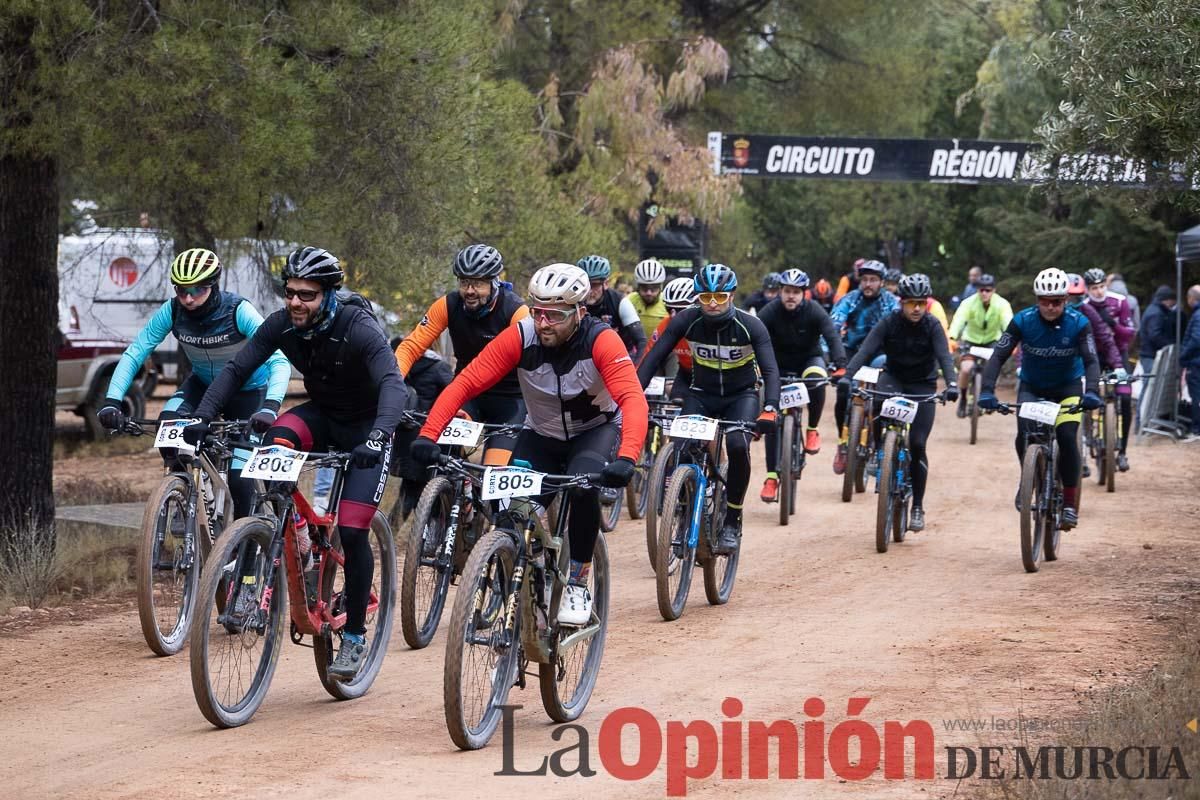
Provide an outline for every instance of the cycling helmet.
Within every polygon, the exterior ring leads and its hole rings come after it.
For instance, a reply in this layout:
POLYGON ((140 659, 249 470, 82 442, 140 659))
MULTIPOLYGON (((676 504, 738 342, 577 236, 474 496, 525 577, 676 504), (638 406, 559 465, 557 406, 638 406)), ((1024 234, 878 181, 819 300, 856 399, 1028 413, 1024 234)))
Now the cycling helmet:
POLYGON ((1038 297, 1064 297, 1068 292, 1068 279, 1066 273, 1060 269, 1054 268, 1047 268, 1038 273, 1033 283, 1034 294, 1038 297))
POLYGON ((295 279, 302 279, 314 281, 326 288, 336 288, 342 285, 344 274, 337 258, 326 250, 317 247, 307 246, 292 252, 288 257, 281 274, 282 280, 295 279))
POLYGON ((666 282, 666 271, 662 264, 654 259, 645 259, 638 263, 635 268, 635 282, 639 285, 647 285, 662 284, 666 282))
POLYGON ((1078 274, 1074 273, 1067 274, 1068 284, 1067 294, 1071 296, 1081 296, 1086 294, 1086 290, 1085 279, 1078 274))
POLYGON ((221 273, 221 267, 218 257, 212 251, 201 248, 192 248, 184 251, 176 256, 171 265, 170 272, 170 279, 173 284, 181 286, 212 285, 216 283, 221 273))
POLYGON ((831 299, 834 293, 833 287, 828 280, 822 278, 817 281, 813 288, 813 293, 816 298, 821 299, 831 299))
POLYGON ((502 255, 492 246, 485 244, 472 244, 460 250, 456 255, 453 262, 453 271, 456 277, 470 279, 497 279, 503 269, 502 255))
POLYGON ((984 272, 975 283, 976 288, 994 288, 996 284, 995 276, 984 272))
POLYGON ((770 272, 764 277, 763 284, 763 290, 765 291, 778 289, 781 284, 781 275, 777 272, 770 272))
POLYGON ((696 301, 696 292, 693 278, 680 277, 672 280, 665 285, 662 296, 664 302, 669 308, 681 309, 691 305, 696 301))
POLYGON ((876 274, 882 278, 885 274, 887 270, 884 264, 877 260, 871 260, 863 262, 858 268, 859 276, 867 274, 876 274))
POLYGON ((904 274, 901 270, 894 268, 888 268, 884 274, 884 278, 885 282, 894 283, 899 283, 904 276, 904 274))
POLYGON ((577 262, 577 266, 584 271, 590 280, 605 280, 611 275, 611 265, 608 259, 602 256, 596 255, 590 255, 582 258, 577 262))
POLYGON ((782 286, 789 286, 799 288, 807 288, 810 283, 809 276, 803 271, 797 268, 793 268, 784 271, 780 276, 779 283, 782 286))
POLYGON ((708 292, 731 292, 737 289, 737 277, 735 272, 729 267, 724 264, 714 263, 704 266, 694 279, 694 286, 697 293, 708 292))
POLYGON ((1101 268, 1092 268, 1083 273, 1082 278, 1087 287, 1100 284, 1106 284, 1106 274, 1101 268))
POLYGON ((899 297, 906 299, 922 299, 932 296, 932 289, 930 281, 927 275, 920 273, 914 273, 900 278, 898 289, 899 297))
POLYGON ((584 301, 590 287, 589 275, 579 267, 563 263, 555 263, 539 269, 531 277, 529 285, 529 296, 532 301, 542 303, 558 303, 572 305, 578 305, 584 301))

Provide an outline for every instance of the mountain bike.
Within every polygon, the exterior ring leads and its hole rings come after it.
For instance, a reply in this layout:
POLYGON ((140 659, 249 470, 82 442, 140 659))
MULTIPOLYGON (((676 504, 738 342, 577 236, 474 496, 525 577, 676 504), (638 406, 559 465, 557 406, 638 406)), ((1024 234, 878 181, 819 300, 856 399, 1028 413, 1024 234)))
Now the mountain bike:
POLYGON ((842 502, 850 502, 854 493, 864 493, 866 485, 866 466, 873 459, 877 444, 875 440, 873 411, 870 396, 865 390, 877 382, 880 369, 862 366, 852 378, 857 387, 851 390, 849 414, 846 425, 847 460, 843 477, 842 502))
POLYGON ((665 490, 678 463, 678 447, 666 436, 666 431, 680 412, 679 405, 672 405, 650 414, 649 422, 657 430, 660 441, 647 478, 647 500, 644 518, 646 538, 647 554, 652 570, 655 566, 658 546, 658 524, 662 514, 665 490))
POLYGON ((243 435, 248 430, 246 421, 216 421, 211 424, 214 436, 195 456, 182 440, 180 430, 192 421, 187 419, 163 421, 129 418, 114 433, 138 436, 148 433, 147 428, 158 428, 155 447, 181 451, 176 467, 165 476, 145 504, 136 564, 136 581, 140 627, 149 648, 159 656, 173 655, 183 648, 193 620, 201 569, 215 539, 234 518, 232 497, 226 481, 233 458, 233 448, 228 445, 229 438, 243 435))
POLYGON ((703 567, 705 591, 708 602, 713 605, 726 604, 732 592, 740 556, 740 545, 731 553, 717 554, 716 542, 726 514, 726 465, 722 463, 724 436, 720 433, 731 431, 754 432, 753 423, 720 421, 698 415, 680 415, 671 425, 668 433, 679 448, 678 463, 664 494, 663 510, 659 525, 656 558, 656 594, 660 613, 668 622, 680 617, 687 602, 694 567, 697 562, 703 567))
POLYGON ((877 416, 884 422, 881 434, 882 444, 877 455, 875 470, 877 499, 877 512, 875 530, 876 549, 880 553, 887 553, 890 540, 900 544, 905 539, 912 496, 912 461, 908 445, 908 434, 912 423, 916 417, 920 403, 938 400, 944 402, 944 395, 940 393, 914 395, 882 391, 866 390, 872 395, 883 399, 877 416))
MULTIPOLYGON (((406 544, 400 596, 400 614, 402 634, 409 647, 419 649, 426 647, 436 633, 444 608, 450 585, 457 582, 473 546, 491 523, 491 505, 480 497, 477 481, 472 481, 472 473, 457 467, 457 460, 436 467, 436 475, 425 485, 411 520, 411 527, 406 544)), ((481 441, 497 436, 513 436, 521 428, 512 425, 471 423, 476 433, 468 438, 451 432, 457 427, 464 427, 461 421, 452 420, 438 440, 439 444, 452 446, 452 455, 464 457, 480 447, 481 441)))
POLYGON ((1095 462, 1095 476, 1098 484, 1104 486, 1108 493, 1115 492, 1116 455, 1123 432, 1123 421, 1116 405, 1119 397, 1116 392, 1117 386, 1129 386, 1133 381, 1153 376, 1147 374, 1119 377, 1115 371, 1101 375, 1100 388, 1104 404, 1100 409, 1085 414, 1082 426, 1087 455, 1095 462))
POLYGON ((781 412, 780 424, 781 428, 777 466, 779 486, 779 525, 788 525, 789 516, 796 514, 798 487, 806 462, 806 455, 804 439, 803 412, 809 402, 808 390, 830 382, 827 377, 781 376, 780 408, 781 412))
POLYGON ((969 444, 974 445, 977 441, 978 424, 983 412, 977 401, 982 391, 982 385, 984 366, 994 353, 994 348, 972 345, 969 349, 969 354, 974 357, 976 362, 971 370, 971 377, 964 388, 966 409, 969 420, 969 444))
POLYGON ((1054 401, 1036 401, 1011 405, 1001 403, 997 410, 1003 414, 1017 413, 1019 417, 1030 420, 1035 424, 1025 434, 1026 447, 1022 467, 1019 492, 1020 537, 1022 561, 1026 572, 1038 572, 1038 560, 1044 555, 1046 561, 1057 561, 1061 539, 1061 515, 1063 507, 1063 487, 1057 468, 1058 450, 1055 428, 1061 416, 1080 412, 1081 405, 1064 406, 1054 401))
POLYGON ((662 425, 658 420, 671 418, 678 413, 679 406, 676 402, 664 399, 660 400, 648 399, 649 413, 649 429, 631 481, 625 491, 626 502, 630 518, 636 520, 644 519, 649 499, 649 476, 653 469, 655 458, 665 440, 662 425))
POLYGON ((472 750, 486 746, 497 729, 510 688, 515 685, 525 688, 528 662, 537 663, 541 700, 546 713, 556 723, 570 722, 582 714, 595 687, 605 645, 610 589, 608 553, 603 532, 597 537, 589 580, 593 604, 590 622, 580 628, 564 626, 557 621, 558 607, 569 578, 570 562, 568 524, 572 488, 586 489, 598 484, 598 474, 562 475, 539 473, 523 467, 484 467, 443 456, 443 464, 480 482, 484 499, 508 498, 509 506, 501 511, 507 523, 491 529, 474 547, 462 573, 464 582, 455 597, 447 640, 444 673, 444 708, 448 734, 459 749, 472 750), (557 495, 548 512, 536 499, 543 493, 557 495))
POLYGON ((303 453, 277 445, 255 449, 242 474, 268 481, 263 501, 264 513, 235 521, 215 543, 202 575, 197 617, 190 636, 191 677, 194 695, 204 717, 220 729, 246 724, 263 702, 279 659, 285 619, 290 615, 290 640, 299 645, 310 635, 318 677, 328 693, 339 701, 365 695, 379 673, 391 634, 396 592, 396 551, 385 515, 376 510, 368 534, 375 564, 367 612, 367 657, 354 680, 340 683, 328 673, 336 651, 334 639, 341 639, 346 621, 343 564, 336 517, 345 471, 351 456, 347 453, 303 453), (318 517, 296 485, 302 469, 332 467, 335 471, 330 496, 330 513, 318 517), (312 566, 306 568, 305 539, 297 534, 296 519, 305 520, 312 566))

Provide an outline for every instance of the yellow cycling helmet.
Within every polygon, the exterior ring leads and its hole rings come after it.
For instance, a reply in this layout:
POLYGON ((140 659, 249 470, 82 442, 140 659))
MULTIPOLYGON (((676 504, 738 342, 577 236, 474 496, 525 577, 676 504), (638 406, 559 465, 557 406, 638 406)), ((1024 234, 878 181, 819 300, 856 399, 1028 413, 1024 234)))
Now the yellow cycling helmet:
POLYGON ((183 286, 205 285, 214 284, 220 276, 221 266, 217 255, 212 251, 202 248, 192 248, 184 251, 176 256, 171 266, 170 279, 173 284, 183 286))

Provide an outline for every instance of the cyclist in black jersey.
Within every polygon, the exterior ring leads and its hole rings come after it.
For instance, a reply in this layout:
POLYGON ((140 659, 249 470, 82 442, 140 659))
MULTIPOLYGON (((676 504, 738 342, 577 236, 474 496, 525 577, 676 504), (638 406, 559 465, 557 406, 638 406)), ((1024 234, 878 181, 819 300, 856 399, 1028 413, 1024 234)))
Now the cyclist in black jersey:
POLYGON ((611 274, 611 264, 607 258, 597 255, 588 255, 576 263, 588 276, 591 285, 584 303, 587 313, 605 323, 617 332, 635 364, 645 351, 647 336, 636 309, 630 300, 615 290, 608 288, 608 281, 611 274))
POLYGON ((291 253, 283 269, 286 307, 268 316, 251 339, 209 386, 194 414, 200 421, 184 429, 184 439, 193 445, 202 440, 213 417, 251 373, 279 349, 304 376, 304 385, 310 399, 277 418, 255 415, 250 419, 266 431, 263 442, 283 444, 296 450, 317 451, 333 448, 352 451, 353 457, 345 475, 337 519, 343 552, 347 619, 342 644, 329 672, 336 680, 352 682, 365 658, 365 620, 374 566, 368 531, 385 488, 393 432, 405 407, 407 391, 381 327, 371 313, 360 306, 341 302, 337 290, 344 277, 337 258, 321 248, 305 247, 291 253))
MULTIPOLYGON (((798 269, 788 269, 780 275, 780 297, 765 306, 758 315, 769 333, 781 373, 806 378, 827 378, 827 366, 821 347, 821 339, 825 341, 835 368, 844 369, 847 358, 841 338, 827 313, 816 301, 804 299, 810 283, 809 275, 798 269)), ((826 398, 825 385, 817 385, 809 388, 808 423, 805 434, 804 452, 815 455, 820 449, 819 424, 826 398)), ((775 428, 765 436, 767 473, 760 497, 765 502, 776 502, 778 489, 778 475, 776 470, 780 453, 780 433, 775 428)))
MULTIPOLYGON (((945 333, 937 319, 928 313, 927 299, 932 295, 931 283, 926 275, 916 273, 902 277, 897 286, 902 308, 883 318, 872 329, 850 362, 840 383, 848 386, 856 371, 882 352, 888 357, 876 387, 877 391, 924 395, 936 393, 938 368, 946 382, 945 399, 954 403, 958 396, 954 367, 945 333)), ((909 431, 908 442, 912 466, 912 506, 908 524, 909 530, 920 531, 926 526, 923 502, 928 474, 927 441, 934 421, 935 407, 932 402, 922 402, 909 431)), ((877 441, 881 420, 876 417, 877 441)))
MULTIPOLYGON (((638 368, 639 381, 645 387, 680 339, 686 339, 691 346, 693 363, 690 383, 683 397, 682 414, 700 414, 727 421, 756 421, 756 433, 762 435, 775 429, 780 390, 779 373, 769 335, 763 323, 753 315, 734 307, 733 294, 737 286, 736 272, 722 264, 709 264, 695 276, 698 305, 686 308, 674 316, 638 368), (758 382, 761 369, 765 402, 759 412, 758 382)), ((741 533, 744 497, 751 477, 749 433, 732 430, 726 433, 728 507, 726 519, 718 537, 717 552, 728 553, 737 548, 741 533)))

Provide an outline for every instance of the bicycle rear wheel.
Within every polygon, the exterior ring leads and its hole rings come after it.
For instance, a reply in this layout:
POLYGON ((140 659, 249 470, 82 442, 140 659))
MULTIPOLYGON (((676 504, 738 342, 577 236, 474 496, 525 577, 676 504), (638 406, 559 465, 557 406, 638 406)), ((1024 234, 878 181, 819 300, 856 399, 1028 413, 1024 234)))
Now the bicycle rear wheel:
MULTIPOLYGON (((366 658, 353 681, 341 682, 332 678, 328 672, 335 656, 333 644, 335 636, 340 640, 342 631, 327 631, 314 637, 314 658, 319 678, 326 691, 336 699, 345 700, 360 697, 368 691, 379 672, 387 651, 393 625, 396 591, 396 550, 390 527, 381 511, 376 509, 368 534, 374 562, 371 590, 371 603, 368 607, 365 636, 367 645, 366 658)), ((330 558, 323 566, 319 595, 321 600, 329 605, 335 616, 345 613, 344 586, 344 569, 330 558)), ((332 544, 337 551, 341 550, 339 535, 335 528, 332 544)))
POLYGON ((669 478, 674 472, 678 462, 676 443, 665 442, 656 454, 647 483, 647 503, 644 518, 645 524, 647 552, 651 567, 655 568, 658 545, 658 521, 662 512, 664 499, 664 488, 669 478))
POLYGON ((1117 412, 1115 408, 1110 410, 1106 405, 1101 414, 1104 442, 1104 483, 1107 493, 1115 493, 1115 476, 1116 470, 1115 459, 1118 443, 1115 431, 1115 419, 1117 412))
POLYGON ((847 457, 842 488, 842 502, 850 502, 855 491, 856 485, 856 475, 860 458, 858 450, 864 423, 864 410, 862 405, 858 403, 851 403, 846 445, 847 449, 847 457))
POLYGON ((1049 487, 1045 487, 1045 453, 1040 445, 1031 444, 1027 446, 1022 468, 1020 490, 1021 507, 1020 512, 1020 538, 1022 562, 1027 572, 1038 572, 1038 563, 1042 552, 1047 508, 1049 497, 1049 487))
POLYGON ((967 402, 970 419, 970 429, 969 444, 974 445, 977 441, 978 426, 982 411, 978 405, 978 398, 982 391, 982 370, 978 364, 973 368, 970 386, 970 395, 967 402))
MULTIPOLYGON (((727 603, 732 593, 740 560, 740 540, 738 546, 729 554, 715 554, 710 551, 706 556, 703 564, 704 586, 707 600, 712 605, 721 605, 727 603)), ((722 464, 720 472, 721 480, 714 485, 713 513, 708 522, 711 531, 718 531, 725 518, 727 508, 724 481, 727 474, 727 466, 722 464)))
POLYGON ((187 548, 185 533, 189 500, 189 481, 177 474, 169 474, 160 484, 145 506, 141 540, 137 554, 136 573, 139 619, 143 635, 150 649, 159 656, 173 655, 181 650, 187 639, 195 609, 203 564, 198 546, 199 530, 187 548))
POLYGON ((453 553, 448 556, 444 553, 446 538, 450 526, 451 508, 454 502, 455 486, 444 477, 439 476, 430 481, 424 489, 412 518, 412 526, 407 540, 401 588, 401 621, 404 640, 411 649, 421 649, 427 646, 435 634, 444 610, 453 571, 453 553))
POLYGON ((891 538, 894 518, 893 507, 897 499, 895 483, 897 462, 896 453, 898 443, 896 431, 888 431, 885 436, 882 453, 882 462, 880 474, 877 484, 877 509, 875 538, 877 553, 887 553, 891 538))
POLYGON ((448 733, 456 746, 465 751, 487 746, 501 719, 501 710, 520 668, 520 640, 521 610, 517 609, 512 641, 504 643, 504 610, 510 593, 518 546, 511 533, 503 530, 493 530, 475 545, 463 571, 463 580, 453 606, 447 640, 444 668, 444 710, 448 733))
MULTIPOLYGON (((555 644, 552 650, 552 663, 538 665, 541 697, 545 711, 555 723, 565 723, 577 719, 587 706, 596 684, 604 651, 607 626, 610 584, 609 562, 605 538, 602 533, 596 540, 589 580, 589 588, 593 601, 591 622, 582 629, 558 627, 555 644)), ((556 613, 563 586, 556 582, 551 600, 550 609, 552 615, 556 613)), ((567 548, 563 548, 560 569, 566 571, 569 566, 567 548)))
POLYGON ((677 466, 665 493, 662 514, 659 523, 656 558, 656 593, 659 610, 664 619, 670 621, 678 618, 686 606, 696 555, 696 548, 688 544, 689 535, 695 504, 704 500, 697 497, 698 482, 695 470, 687 465, 677 466))
POLYGON ((778 490, 777 501, 779 505, 779 524, 786 526, 792 509, 792 493, 794 489, 792 478, 792 450, 795 446, 795 431, 796 425, 795 416, 790 413, 784 413, 782 429, 780 438, 781 446, 778 455, 778 490))
POLYGON ((232 524, 216 542, 202 573, 196 619, 190 634, 190 663, 193 692, 202 713, 214 725, 223 729, 247 723, 262 703, 276 667, 284 638, 283 632, 287 606, 287 584, 283 562, 276 570, 268 610, 261 610, 269 550, 274 533, 272 521, 257 517, 246 517, 232 524), (256 604, 252 614, 238 615, 238 596, 245 591, 256 604), (217 592, 228 592, 223 612, 218 609, 217 592), (244 562, 247 568, 240 577, 235 572, 244 562))

